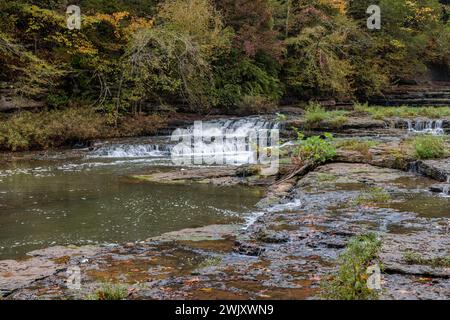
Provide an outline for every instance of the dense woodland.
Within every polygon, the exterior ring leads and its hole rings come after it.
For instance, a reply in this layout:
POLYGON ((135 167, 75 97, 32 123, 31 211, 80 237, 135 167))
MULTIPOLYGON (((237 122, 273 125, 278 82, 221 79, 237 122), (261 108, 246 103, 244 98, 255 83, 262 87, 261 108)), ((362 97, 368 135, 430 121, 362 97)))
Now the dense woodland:
MULTIPOLYGON (((99 113, 113 127, 119 127, 123 116, 145 113, 153 116, 138 123, 124 124, 123 132, 157 122, 155 114, 165 110, 188 109, 195 112, 208 112, 214 108, 228 112, 266 112, 282 101, 304 101, 327 98, 364 100, 401 80, 420 77, 431 67, 449 72, 450 64, 450 5, 448 1, 430 0, 171 0, 162 1, 152 0, 1 0, 0 8, 0 89, 11 95, 41 102, 46 110, 55 111, 79 109, 71 115, 61 114, 77 121, 84 117, 94 124, 99 113), (80 30, 68 30, 66 20, 66 7, 71 4, 79 5, 82 11, 82 25, 80 30), (368 15, 366 11, 370 4, 379 4, 382 14, 382 30, 369 30, 366 26, 368 15)), ((0 143, 10 149, 27 148, 27 143, 22 147, 20 137, 13 141, 0 129, 0 143)), ((62 115, 52 113, 56 119, 62 115)))

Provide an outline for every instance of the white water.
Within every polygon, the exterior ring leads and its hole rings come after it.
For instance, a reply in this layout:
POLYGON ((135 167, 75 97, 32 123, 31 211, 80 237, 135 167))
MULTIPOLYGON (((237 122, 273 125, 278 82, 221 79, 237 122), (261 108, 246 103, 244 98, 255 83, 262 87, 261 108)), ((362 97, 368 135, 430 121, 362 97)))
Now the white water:
POLYGON ((236 164, 253 163, 257 145, 250 141, 250 137, 256 136, 263 131, 265 131, 278 128, 278 124, 260 117, 248 117, 250 118, 231 119, 207 121, 201 123, 201 135, 206 139, 193 139, 199 127, 192 126, 185 129, 178 129, 172 136, 172 142, 170 137, 166 137, 166 141, 157 145, 151 143, 151 141, 147 144, 108 144, 100 147, 89 154, 88 157, 93 158, 148 158, 152 157, 167 158, 176 158, 215 157, 220 156, 224 160, 224 164, 236 164))
POLYGON ((230 164, 234 165, 256 163, 255 155, 257 150, 256 137, 262 133, 272 129, 278 129, 278 124, 259 117, 249 118, 219 120, 204 122, 190 127, 184 130, 180 130, 173 135, 177 142, 183 142, 177 147, 172 149, 171 157, 176 158, 193 158, 195 163, 198 158, 199 163, 206 158, 221 164, 230 164), (204 139, 198 139, 199 135, 204 139))
POLYGON ((115 144, 111 145, 106 145, 99 148, 92 152, 88 157, 97 158, 135 158, 158 157, 166 156, 169 154, 169 150, 166 146, 162 146, 150 144, 115 144))
POLYGON ((418 120, 411 121, 413 120, 408 120, 408 131, 412 133, 425 134, 442 135, 446 134, 443 128, 443 121, 441 120, 422 120, 418 119, 418 120))
POLYGON ((447 184, 443 186, 443 190, 441 194, 442 196, 446 197, 450 197, 450 176, 447 176, 447 180, 446 182, 447 184))

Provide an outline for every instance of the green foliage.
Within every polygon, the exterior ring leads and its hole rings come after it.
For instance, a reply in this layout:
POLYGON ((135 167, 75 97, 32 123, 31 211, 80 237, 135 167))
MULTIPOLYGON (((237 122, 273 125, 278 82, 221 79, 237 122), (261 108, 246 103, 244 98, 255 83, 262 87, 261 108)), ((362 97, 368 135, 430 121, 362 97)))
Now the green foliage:
MULTIPOLYGON (((65 108, 74 105, 92 105, 117 127, 124 116, 156 111, 161 106, 189 107, 192 111, 209 112, 213 106, 231 112, 259 113, 270 111, 282 98, 309 100, 318 98, 367 98, 400 79, 420 75, 431 65, 445 69, 450 67, 450 29, 438 0, 399 0, 393 4, 387 0, 376 1, 383 10, 383 28, 379 32, 366 29, 366 4, 374 4, 370 1, 318 0, 293 1, 263 0, 153 0, 149 1, 103 0, 79 0, 83 15, 81 30, 67 30, 65 11, 68 1, 3 0, 0 5, 0 90, 7 88, 8 94, 35 99, 51 108, 65 108)), ((363 108, 377 119, 392 116, 415 116, 440 117, 449 114, 448 108, 419 108, 415 111, 404 108, 391 109, 363 108)), ((345 112, 326 112, 315 105, 307 113, 308 123, 316 124, 323 120, 336 127, 347 122, 345 112)))
POLYGON ((12 151, 34 149, 44 149, 54 146, 60 146, 69 143, 83 142, 98 137, 100 133, 99 129, 102 123, 102 117, 86 109, 69 109, 66 111, 60 111, 42 112, 37 114, 29 112, 24 112, 14 115, 5 121, 0 122, 0 149, 12 151))
POLYGON ((343 140, 339 141, 336 143, 336 147, 345 150, 356 151, 366 156, 370 155, 370 149, 378 144, 376 141, 363 140, 355 139, 346 139, 348 140, 343 140))
POLYGON ((420 135, 422 136, 417 136, 407 143, 412 147, 414 157, 421 159, 429 159, 440 158, 445 157, 449 150, 446 146, 446 143, 444 137, 429 135, 420 135))
POLYGON ((276 101, 281 98, 283 91, 282 86, 277 76, 277 70, 267 70, 264 66, 253 59, 245 57, 241 60, 237 60, 236 62, 219 66, 216 70, 215 79, 216 85, 212 94, 217 98, 216 104, 223 107, 233 108, 242 104, 244 98, 248 96, 259 97, 265 97, 267 101, 276 101))
POLYGON ((296 155, 301 162, 312 161, 319 164, 326 162, 333 159, 336 155, 336 149, 333 143, 333 137, 330 133, 325 133, 323 138, 319 136, 315 136, 309 137, 305 139, 304 135, 298 131, 298 146, 296 149, 296 155))
POLYGON ((128 292, 127 288, 121 285, 110 283, 104 283, 96 292, 95 294, 87 297, 88 300, 125 300, 128 296, 128 292))
POLYGON ((367 287, 367 281, 368 277, 366 270, 376 257, 381 244, 375 233, 354 237, 349 241, 345 250, 339 257, 338 261, 339 265, 339 269, 336 274, 322 282, 322 295, 325 299, 346 300, 370 300, 377 299, 378 295, 376 291, 372 290, 367 287))
POLYGON ((450 116, 450 108, 446 107, 436 107, 432 106, 426 107, 410 107, 406 106, 394 107, 374 106, 370 106, 366 103, 364 104, 356 103, 354 106, 354 110, 358 112, 371 115, 374 119, 378 119, 382 120, 389 117, 412 118, 421 117, 434 118, 438 119, 439 118, 450 116))
POLYGON ((220 257, 209 257, 201 262, 198 266, 197 269, 199 269, 213 267, 220 265, 222 262, 222 258, 220 257))
POLYGON ((366 191, 361 193, 355 200, 354 203, 357 205, 369 205, 389 202, 391 200, 391 196, 390 195, 387 191, 380 187, 373 187, 366 191))
POLYGON ((311 102, 306 109, 305 115, 305 119, 308 127, 314 127, 321 123, 321 122, 326 121, 333 126, 337 127, 341 126, 347 122, 347 112, 342 110, 328 111, 318 103, 311 102))
POLYGON ((129 94, 135 101, 150 97, 157 100, 175 96, 186 99, 190 106, 198 110, 208 110, 215 103, 210 93, 214 88, 214 80, 211 64, 223 50, 227 50, 229 43, 229 33, 224 27, 219 13, 214 9, 209 0, 172 0, 164 2, 159 8, 158 17, 161 22, 154 27, 140 30, 131 42, 126 54, 124 69, 124 77, 128 84, 132 84, 132 89, 129 94))
POLYGON ((130 117, 124 117, 118 122, 118 126, 114 127, 108 122, 108 118, 101 114, 95 112, 90 108, 68 108, 70 109, 48 111, 36 113, 28 112, 22 112, 0 120, 0 150, 13 151, 20 151, 34 149, 44 149, 86 142, 93 139, 103 137, 110 137, 144 135, 154 134, 164 123, 163 119, 156 115, 150 116, 138 115, 130 117))

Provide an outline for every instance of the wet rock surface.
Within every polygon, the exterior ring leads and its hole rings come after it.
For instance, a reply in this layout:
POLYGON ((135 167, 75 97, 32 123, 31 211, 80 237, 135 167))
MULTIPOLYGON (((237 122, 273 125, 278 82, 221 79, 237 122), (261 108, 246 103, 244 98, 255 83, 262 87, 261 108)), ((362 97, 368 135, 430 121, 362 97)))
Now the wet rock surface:
POLYGON ((115 282, 127 286, 129 299, 303 299, 320 298, 319 285, 321 280, 336 269, 336 258, 344 250, 349 239, 358 234, 373 232, 378 234, 383 244, 379 254, 380 263, 384 266, 381 297, 392 299, 448 299, 450 286, 448 268, 407 263, 404 256, 406 252, 425 253, 424 260, 448 255, 449 219, 429 209, 429 215, 423 217, 404 195, 434 196, 428 190, 435 182, 410 173, 365 164, 335 163, 322 166, 300 178, 294 179, 268 193, 276 200, 266 202, 259 207, 264 214, 255 217, 255 221, 245 229, 240 225, 213 226, 170 233, 144 242, 84 249, 51 249, 33 252, 29 260, 0 262, 0 288, 5 299, 85 299, 97 291, 103 282, 115 282), (378 203, 376 199, 367 203, 358 203, 357 199, 374 188, 381 188, 391 196, 389 201, 378 203), (67 269, 79 266, 81 273, 81 289, 75 290, 67 288, 67 269), (395 209, 400 203, 402 210, 395 209))
POLYGON ((261 175, 261 167, 253 165, 249 166, 243 165, 245 166, 233 167, 212 167, 185 169, 176 169, 168 171, 151 173, 147 175, 134 176, 133 178, 143 181, 170 184, 179 184, 196 183, 211 184, 219 186, 231 186, 240 184, 249 186, 268 185, 275 181, 275 177, 269 177, 261 175))
MULTIPOLYGON (((338 149, 337 162, 306 170, 301 175, 289 176, 296 168, 291 165, 282 165, 279 177, 261 177, 259 166, 190 168, 151 172, 133 178, 154 183, 184 184, 199 183, 227 186, 242 185, 266 187, 266 197, 259 202, 253 220, 246 224, 218 225, 187 229, 169 233, 138 243, 91 247, 57 247, 31 252, 26 259, 0 261, 0 295, 7 299, 88 299, 106 282, 120 283, 128 289, 128 299, 307 299, 320 298, 320 282, 337 268, 336 259, 353 236, 373 232, 379 235, 382 245, 378 256, 382 269, 382 290, 379 297, 390 299, 450 299, 449 267, 424 263, 448 256, 450 224, 449 219, 450 199, 438 196, 446 186, 435 181, 446 182, 450 174, 450 159, 415 161, 402 148, 402 139, 397 137, 372 146, 365 152, 338 149), (80 269, 81 289, 71 289, 67 286, 68 270, 75 267, 80 269), (373 189, 381 189, 390 196, 388 200, 371 199, 373 189), (426 215, 412 199, 416 198, 425 203, 426 215), (419 254, 422 260, 408 261, 407 254, 419 254), (275 183, 276 178, 282 178, 281 182, 275 183), (438 203, 438 207, 427 204, 438 203)), ((326 128, 343 135, 365 134, 375 137, 401 132, 406 125, 365 118, 352 118, 339 130, 326 123, 320 130, 326 128)), ((302 129, 304 122, 295 120, 287 124, 302 129)), ((73 153, 74 158, 81 157, 82 151, 73 153)), ((43 152, 40 157, 55 156, 43 152)), ((10 156, 17 160, 20 155, 10 156)), ((293 133, 285 129, 287 135, 293 133)))
POLYGON ((419 173, 426 176, 434 179, 438 181, 445 182, 450 178, 450 158, 443 158, 445 159, 433 160, 427 160, 417 161, 414 165, 414 169, 419 173))

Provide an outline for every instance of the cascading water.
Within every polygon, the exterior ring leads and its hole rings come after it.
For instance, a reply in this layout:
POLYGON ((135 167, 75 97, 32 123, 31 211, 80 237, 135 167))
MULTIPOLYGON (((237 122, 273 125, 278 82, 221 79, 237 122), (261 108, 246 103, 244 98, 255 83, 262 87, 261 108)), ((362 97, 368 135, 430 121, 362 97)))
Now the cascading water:
POLYGON ((278 129, 278 124, 259 117, 254 118, 247 118, 220 120, 198 123, 184 130, 181 130, 173 135, 174 140, 182 143, 173 148, 171 154, 173 158, 183 158, 204 159, 206 158, 218 160, 224 164, 236 164, 253 163, 255 153, 258 147, 256 144, 256 137, 263 132, 269 133, 269 130, 278 129))
POLYGON ((198 130, 198 126, 194 125, 184 129, 179 129, 170 137, 166 137, 163 141, 159 140, 158 144, 154 144, 151 138, 147 141, 140 143, 134 143, 106 144, 91 152, 87 157, 94 158, 147 158, 152 157, 171 158, 195 157, 222 156, 225 164, 237 164, 250 163, 257 146, 249 142, 249 137, 257 135, 261 132, 274 129, 278 129, 278 124, 262 117, 246 117, 248 118, 214 120, 201 122, 201 135, 208 139, 195 139, 196 130, 198 130), (185 144, 189 144, 189 148, 184 147, 180 148, 178 146, 183 140, 185 144), (217 139, 217 137, 226 137, 223 139, 217 139))
POLYGON ((447 176, 446 184, 444 185, 443 186, 442 191, 442 195, 445 197, 450 197, 450 175, 447 176))
POLYGON ((420 120, 413 120, 415 121, 409 120, 407 121, 408 127, 408 131, 412 133, 425 134, 442 135, 446 134, 443 128, 443 121, 441 120, 422 120, 418 119, 420 120))
POLYGON ((170 148, 164 145, 142 144, 115 144, 111 145, 106 145, 99 148, 92 152, 88 157, 99 158, 134 158, 157 157, 161 157, 166 156, 170 153, 170 148))

